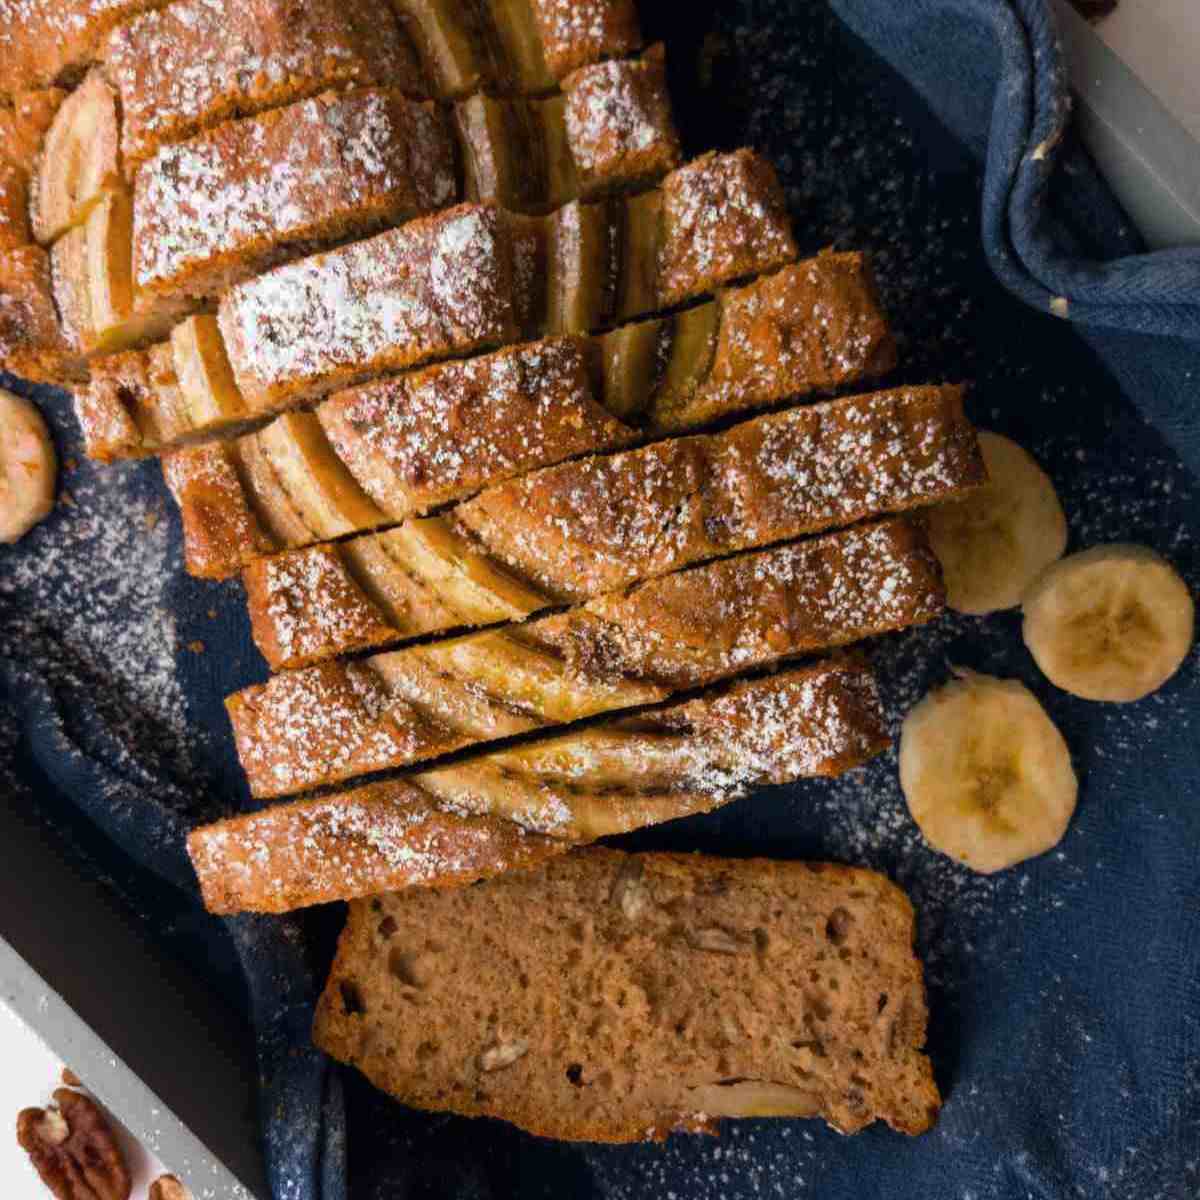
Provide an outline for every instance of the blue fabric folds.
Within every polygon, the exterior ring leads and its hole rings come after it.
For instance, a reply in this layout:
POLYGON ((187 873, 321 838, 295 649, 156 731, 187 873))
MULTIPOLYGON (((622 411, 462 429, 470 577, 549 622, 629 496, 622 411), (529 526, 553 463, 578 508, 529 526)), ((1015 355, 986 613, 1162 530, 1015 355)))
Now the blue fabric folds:
POLYGON ((1200 399, 1195 372, 1200 339, 1200 246, 1145 253, 1088 157, 1067 135, 1071 108, 1065 67, 1049 0, 829 0, 840 18, 911 83, 942 121, 985 162, 981 229, 989 262, 1003 284, 1031 306, 1070 319, 1195 472, 1200 472, 1200 399))

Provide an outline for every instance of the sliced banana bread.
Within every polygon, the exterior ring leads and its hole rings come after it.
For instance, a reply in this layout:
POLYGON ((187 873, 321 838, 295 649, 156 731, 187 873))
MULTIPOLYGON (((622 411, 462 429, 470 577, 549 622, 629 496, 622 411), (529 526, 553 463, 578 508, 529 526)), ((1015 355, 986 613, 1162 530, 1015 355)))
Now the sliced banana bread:
POLYGON ((376 1085, 414 1107, 502 1118, 541 1136, 613 1142, 660 1139, 674 1129, 712 1130, 718 1117, 820 1115, 841 1132, 856 1132, 878 1118, 911 1135, 930 1128, 941 1104, 924 1044, 927 1010, 920 964, 913 953, 914 915, 905 894, 875 872, 839 866, 660 854, 632 855, 594 847, 551 860, 536 869, 453 890, 411 890, 355 901, 316 1019, 314 1039, 328 1054, 357 1067, 376 1085))

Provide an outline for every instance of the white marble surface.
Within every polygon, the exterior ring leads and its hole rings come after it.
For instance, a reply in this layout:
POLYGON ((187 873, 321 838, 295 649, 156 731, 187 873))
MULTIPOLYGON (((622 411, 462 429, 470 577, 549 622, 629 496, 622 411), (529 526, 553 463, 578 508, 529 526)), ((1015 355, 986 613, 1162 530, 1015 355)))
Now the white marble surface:
MULTIPOLYGON (((4 1003, 0 1002, 0 1121, 9 1132, 0 1134, 0 1178, 4 1200, 49 1200, 50 1194, 38 1178, 27 1157, 16 1143, 15 1130, 17 1114, 22 1108, 47 1105, 56 1087, 61 1086, 62 1061, 4 1003)), ((145 1200, 149 1184, 165 1171, 163 1165, 142 1149, 120 1125, 114 1121, 134 1178, 133 1200, 145 1200)))
POLYGON ((1116 11, 1098 23, 1096 29, 1104 41, 1133 70, 1195 138, 1200 138, 1200 0, 1121 0, 1116 11))

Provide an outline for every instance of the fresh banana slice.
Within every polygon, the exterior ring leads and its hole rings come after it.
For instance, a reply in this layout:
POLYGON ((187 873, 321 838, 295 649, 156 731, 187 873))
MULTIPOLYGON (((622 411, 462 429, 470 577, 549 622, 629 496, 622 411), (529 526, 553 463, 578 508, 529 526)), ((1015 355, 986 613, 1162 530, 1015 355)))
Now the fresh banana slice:
POLYGON ((0 542, 14 543, 50 512, 54 502, 56 474, 56 458, 46 425, 35 407, 23 399, 0 388, 0 542))
POLYGON ((992 873, 1047 851, 1062 838, 1076 805, 1078 787, 1066 742, 1032 693, 1018 681, 964 672, 959 678, 928 694, 907 716, 901 730, 899 761, 901 786, 913 817, 932 846, 981 873, 992 873))
POLYGON ((979 441, 990 482, 966 498, 937 506, 928 511, 929 536, 935 553, 943 566, 949 607, 976 616, 1017 606, 1038 574, 1062 556, 1067 542, 1067 522, 1050 479, 1026 451, 1007 437, 988 431, 979 431, 979 441))
POLYGON ((1095 547, 1058 562, 1038 580, 1025 598, 1023 636, 1041 671, 1058 687, 1084 699, 1123 702, 1138 700, 1159 688, 1179 669, 1194 640, 1195 608, 1188 586, 1167 561, 1145 546, 1114 544, 1095 547))

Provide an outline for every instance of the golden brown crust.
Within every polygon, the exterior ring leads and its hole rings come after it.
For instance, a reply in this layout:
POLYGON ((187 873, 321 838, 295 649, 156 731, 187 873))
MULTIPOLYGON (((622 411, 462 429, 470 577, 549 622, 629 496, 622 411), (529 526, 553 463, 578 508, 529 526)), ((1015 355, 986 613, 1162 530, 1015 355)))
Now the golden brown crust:
POLYGON ((402 780, 374 784, 334 798, 295 802, 199 828, 188 837, 188 849, 210 913, 284 912, 337 899, 371 894, 377 891, 427 885, 442 887, 463 885, 504 872, 528 869, 567 850, 569 843, 530 834, 500 818, 458 816, 434 809, 420 791, 402 780))
POLYGON ((385 370, 403 369, 435 358, 470 353, 517 340, 507 225, 499 211, 488 206, 462 205, 362 241, 275 269, 228 291, 220 302, 219 321, 237 383, 252 411, 265 412, 292 405, 385 370))
POLYGON ((782 188, 772 165, 754 152, 743 148, 730 154, 709 153, 674 172, 662 182, 662 223, 666 234, 660 253, 659 299, 663 306, 675 305, 691 296, 757 273, 773 270, 795 259, 797 254, 782 188))
POLYGON ((408 522, 382 533, 356 538, 334 546, 316 546, 259 560, 246 566, 244 574, 254 639, 273 669, 300 667, 344 653, 440 631, 521 619, 546 604, 545 596, 507 575, 437 516, 408 522))
POLYGON ((836 865, 662 854, 628 855, 595 847, 549 861, 538 869, 457 892, 411 891, 354 902, 317 1014, 313 1039, 327 1053, 362 1070, 374 1084, 414 1107, 500 1117, 540 1136, 614 1142, 663 1139, 674 1129, 715 1131, 720 1115, 819 1115, 847 1134, 881 1119, 904 1133, 923 1133, 935 1120, 941 1103, 924 1045, 927 1010, 920 962, 913 953, 914 915, 906 896, 879 874, 836 865))
MULTIPOLYGON (((470 494, 489 483, 577 455, 630 444, 634 433, 606 413, 592 397, 587 344, 577 339, 551 339, 468 360, 459 360, 333 395, 313 413, 288 413, 227 447, 241 464, 242 494, 227 493, 232 512, 254 511, 270 536, 270 549, 295 547, 396 521, 470 494)), ((228 543, 227 575, 239 570, 263 543, 251 526, 245 526, 252 540, 244 546, 228 543)), ((210 571, 217 568, 211 553, 203 555, 210 571)))
POLYGON ((559 78, 588 63, 631 55, 642 47, 642 39, 636 4, 631 0, 530 0, 539 31, 546 63, 550 71, 559 78))
POLYGON ((81 354, 64 333, 55 303, 50 257, 44 249, 35 245, 24 245, 0 254, 0 367, 32 380, 61 384, 82 381, 86 376, 86 369, 81 354))
POLYGON ((984 482, 984 472, 974 431, 963 412, 961 387, 903 388, 809 406, 747 421, 719 435, 680 438, 612 456, 587 459, 550 468, 489 489, 453 509, 453 521, 489 555, 558 600, 579 600, 710 557, 851 523, 870 515, 907 509, 960 495, 984 482))
POLYGON ((561 81, 565 98, 564 116, 568 142, 579 179, 579 194, 585 197, 656 179, 678 167, 682 157, 673 117, 667 84, 665 50, 661 42, 647 49, 640 59, 599 63, 574 70, 561 81))
POLYGON ((31 243, 32 235, 29 220, 29 174, 8 162, 0 162, 0 254, 31 243))
POLYGON ((77 76, 85 65, 95 60, 105 36, 114 25, 150 8, 162 6, 168 0, 23 0, 19 3, 5 6, 3 51, 0 55, 0 95, 9 96, 31 89, 43 88, 77 76))
MULTIPOLYGON (((737 684, 634 718, 616 719, 510 751, 495 751, 394 783, 404 796, 422 795, 420 809, 436 808, 445 815, 442 863, 423 864, 413 855, 414 882, 436 886, 461 879, 455 868, 453 816, 469 819, 460 843, 469 864, 475 839, 469 818, 497 819, 571 843, 711 809, 742 796, 756 784, 840 773, 878 754, 888 744, 873 678, 863 665, 848 660, 819 663, 761 680, 737 684)), ((353 871, 338 872, 340 809, 345 807, 345 840, 351 847, 364 836, 360 813, 378 794, 376 784, 267 810, 260 823, 243 818, 192 834, 193 859, 198 843, 216 847, 225 860, 208 857, 201 872, 212 877, 205 891, 236 888, 241 907, 267 911, 364 894, 390 887, 386 876, 371 877, 371 870, 392 869, 410 857, 403 839, 383 838, 379 857, 356 860, 353 871), (293 858, 309 864, 326 855, 318 889, 307 868, 293 872, 286 864, 293 858), (320 804, 324 835, 310 846, 312 805, 320 804)))
POLYGON ((273 669, 303 667, 338 653, 380 646, 396 638, 394 627, 348 572, 338 545, 326 545, 259 559, 246 567, 243 576, 253 634, 260 651, 273 669))
POLYGON ((243 768, 256 797, 278 796, 333 784, 373 771, 403 766, 455 748, 660 701, 675 691, 712 684, 740 672, 926 621, 943 610, 941 574, 921 531, 902 518, 809 541, 692 568, 530 623, 375 656, 362 662, 327 663, 285 673, 231 696, 226 702, 243 768))
POLYGON ((123 151, 129 173, 163 144, 184 139, 222 121, 281 106, 331 88, 380 83, 419 98, 429 94, 406 39, 402 38, 387 7, 367 0, 308 0, 301 6, 283 0, 231 0, 216 6, 204 0, 180 0, 159 11, 147 13, 116 28, 104 49, 105 70, 120 93, 123 118, 123 151))
POLYGON ((335 394, 317 408, 318 416, 334 450, 385 514, 395 520, 434 508, 504 478, 597 448, 628 445, 635 433, 607 414, 594 398, 590 375, 590 345, 581 338, 551 338, 472 359, 443 364, 335 394))
POLYGON ((176 451, 163 455, 162 462, 164 479, 180 510, 183 527, 186 568, 189 574, 202 578, 224 578, 228 576, 230 560, 252 548, 252 558, 269 552, 276 547, 254 514, 243 502, 244 494, 238 472, 238 465, 229 443, 215 443, 207 446, 176 451))
POLYGON ((435 106, 410 101, 394 90, 362 89, 341 93, 328 92, 255 117, 224 123, 186 142, 164 146, 138 170, 135 195, 133 253, 136 286, 157 294, 206 296, 324 242, 363 234, 446 206, 456 195, 454 152, 445 118, 435 106))

